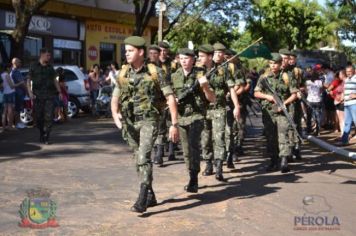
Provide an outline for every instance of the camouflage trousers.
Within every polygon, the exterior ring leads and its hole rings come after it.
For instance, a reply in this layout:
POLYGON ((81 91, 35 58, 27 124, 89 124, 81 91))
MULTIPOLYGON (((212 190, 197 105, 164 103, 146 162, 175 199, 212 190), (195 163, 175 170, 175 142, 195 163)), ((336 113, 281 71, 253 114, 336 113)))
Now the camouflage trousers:
POLYGON ((50 133, 53 122, 54 116, 54 99, 55 98, 52 97, 48 98, 36 98, 34 102, 34 108, 36 119, 36 125, 42 135, 45 133, 50 133))
POLYGON ((202 133, 201 145, 202 147, 202 155, 204 160, 225 160, 226 158, 225 136, 226 116, 226 109, 211 109, 213 110, 208 110, 206 118, 204 122, 204 129, 202 133))
POLYGON ((242 146, 244 141, 245 135, 246 120, 248 115, 248 111, 246 105, 241 105, 240 103, 240 118, 237 122, 237 126, 238 132, 237 130, 238 136, 237 145, 242 146))
POLYGON ((265 132, 267 141, 267 152, 270 156, 272 158, 282 157, 286 157, 291 156, 291 150, 289 136, 288 131, 290 130, 290 126, 286 117, 282 115, 271 114, 263 108, 262 112, 263 118, 263 123, 265 128, 265 132))
POLYGON ((133 150, 136 167, 137 172, 139 177, 139 182, 151 186, 153 178, 152 168, 151 153, 152 148, 155 141, 157 137, 157 121, 148 121, 144 120, 134 123, 126 122, 123 128, 123 136, 133 150))
MULTIPOLYGON (((297 129, 300 135, 302 132, 302 127, 301 120, 303 115, 303 111, 301 107, 301 103, 299 100, 292 105, 290 107, 291 112, 290 112, 293 119, 297 127, 297 129)), ((294 130, 294 129, 291 128, 289 131, 289 139, 291 147, 293 147, 300 143, 300 140, 299 140, 297 135, 294 130)))
POLYGON ((233 109, 232 109, 229 107, 227 107, 226 112, 226 121, 225 134, 226 152, 227 150, 228 154, 233 153, 235 148, 238 144, 239 139, 238 134, 238 124, 233 115, 233 109))
POLYGON ((158 126, 158 135, 155 144, 158 145, 164 145, 167 140, 167 121, 168 115, 169 115, 167 110, 165 110, 161 115, 159 119, 158 126))
POLYGON ((201 137, 204 126, 204 121, 202 120, 195 120, 189 125, 180 126, 179 129, 181 143, 183 152, 183 156, 188 170, 191 171, 198 173, 200 172, 200 147, 201 137))

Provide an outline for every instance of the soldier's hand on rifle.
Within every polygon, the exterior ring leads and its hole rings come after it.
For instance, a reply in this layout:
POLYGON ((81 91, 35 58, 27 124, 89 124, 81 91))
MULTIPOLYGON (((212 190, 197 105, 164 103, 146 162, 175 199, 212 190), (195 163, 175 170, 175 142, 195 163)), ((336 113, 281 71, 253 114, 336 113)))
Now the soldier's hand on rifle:
POLYGON ((207 80, 206 76, 203 76, 199 78, 198 81, 201 87, 202 87, 208 84, 208 80, 207 80))
POLYGON ((122 123, 121 121, 122 117, 121 113, 117 113, 116 115, 113 115, 113 117, 115 124, 116 125, 118 129, 122 129, 122 123))
POLYGON ((173 143, 177 143, 179 140, 179 135, 178 124, 174 124, 170 126, 169 131, 169 138, 173 143))
POLYGON ((265 99, 274 104, 276 103, 276 102, 273 96, 271 95, 265 95, 265 99))

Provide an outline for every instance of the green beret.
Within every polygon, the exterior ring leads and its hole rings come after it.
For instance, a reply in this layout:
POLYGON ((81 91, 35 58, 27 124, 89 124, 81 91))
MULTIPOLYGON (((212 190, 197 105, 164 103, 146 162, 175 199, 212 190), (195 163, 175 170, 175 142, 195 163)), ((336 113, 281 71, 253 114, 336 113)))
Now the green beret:
POLYGON ((178 53, 180 54, 194 57, 195 55, 194 51, 188 48, 184 48, 180 49, 178 53))
POLYGON ((279 50, 279 54, 287 55, 291 55, 291 53, 288 49, 284 48, 279 50))
POLYGON ((296 51, 292 50, 294 51, 290 51, 290 55, 296 57, 297 57, 297 55, 296 51))
POLYGON ((199 46, 198 51, 208 54, 212 54, 214 53, 214 49, 212 45, 208 44, 204 44, 204 45, 199 46))
POLYGON ((161 49, 158 45, 152 44, 154 45, 150 45, 148 49, 151 50, 155 50, 159 52, 161 51, 161 49))
POLYGON ((271 61, 280 62, 282 61, 282 58, 280 54, 278 53, 271 53, 271 60, 270 58, 271 61))
POLYGON ((133 46, 139 48, 144 47, 146 42, 145 43, 145 39, 141 37, 137 36, 129 36, 131 37, 127 37, 124 41, 124 44, 133 46))
POLYGON ((169 49, 170 47, 170 45, 166 42, 162 41, 158 43, 158 46, 162 48, 169 49))
POLYGON ((218 42, 214 44, 213 47, 215 51, 225 51, 226 49, 226 47, 221 43, 218 42))

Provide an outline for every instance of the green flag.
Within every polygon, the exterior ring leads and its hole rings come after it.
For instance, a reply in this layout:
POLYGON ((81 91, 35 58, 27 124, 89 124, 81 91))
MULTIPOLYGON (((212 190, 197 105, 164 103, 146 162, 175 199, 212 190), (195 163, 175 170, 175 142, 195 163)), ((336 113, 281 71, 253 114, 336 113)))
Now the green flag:
POLYGON ((252 46, 246 50, 242 53, 241 52, 240 57, 244 57, 250 59, 261 57, 267 59, 271 59, 271 53, 267 46, 263 44, 260 44, 252 46))

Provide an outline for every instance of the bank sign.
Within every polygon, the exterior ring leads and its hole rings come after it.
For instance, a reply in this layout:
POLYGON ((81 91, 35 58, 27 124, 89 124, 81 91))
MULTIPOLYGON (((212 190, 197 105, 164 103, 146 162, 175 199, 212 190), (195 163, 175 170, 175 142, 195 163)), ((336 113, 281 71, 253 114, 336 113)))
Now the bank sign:
MULTIPOLYGON (((40 17, 42 16, 33 16, 29 25, 29 31, 33 31, 45 33, 52 33, 52 30, 50 18, 40 17)), ((15 13, 11 12, 6 12, 5 15, 5 26, 9 28, 15 28, 16 24, 16 17, 15 13)))

